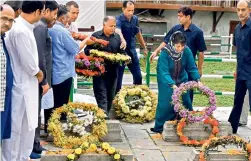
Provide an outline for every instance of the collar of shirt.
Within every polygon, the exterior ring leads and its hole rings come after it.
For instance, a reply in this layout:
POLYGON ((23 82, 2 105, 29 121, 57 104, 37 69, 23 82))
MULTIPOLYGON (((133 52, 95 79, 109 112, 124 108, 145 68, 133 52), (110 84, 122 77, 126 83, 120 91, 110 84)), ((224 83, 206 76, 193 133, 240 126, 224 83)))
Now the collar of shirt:
MULTIPOLYGON (((191 23, 188 29, 186 30, 190 30, 192 33, 195 29, 195 25, 191 23)), ((180 30, 182 27, 185 32, 184 28, 184 25, 180 25, 179 28, 180 30)))
POLYGON ((130 21, 129 20, 127 17, 126 18, 124 14, 121 14, 121 21, 126 21, 130 22, 133 20, 134 16, 134 14, 131 18, 130 21))
POLYGON ((40 18, 42 19, 40 20, 43 24, 47 26, 47 23, 45 19, 44 18, 40 18))
POLYGON ((58 21, 56 21, 56 25, 57 24, 65 28, 65 25, 58 21))
POLYGON ((247 20, 245 25, 249 26, 250 28, 251 26, 251 17, 249 17, 248 20, 247 20))
POLYGON ((21 20, 20 21, 24 23, 30 30, 33 30, 35 26, 32 24, 31 24, 27 21, 21 16, 20 16, 17 18, 21 20))
MULTIPOLYGON (((107 37, 105 34, 103 29, 101 30, 100 31, 99 36, 106 36, 107 37)), ((110 37, 115 35, 116 34, 114 33, 109 36, 110 37)))

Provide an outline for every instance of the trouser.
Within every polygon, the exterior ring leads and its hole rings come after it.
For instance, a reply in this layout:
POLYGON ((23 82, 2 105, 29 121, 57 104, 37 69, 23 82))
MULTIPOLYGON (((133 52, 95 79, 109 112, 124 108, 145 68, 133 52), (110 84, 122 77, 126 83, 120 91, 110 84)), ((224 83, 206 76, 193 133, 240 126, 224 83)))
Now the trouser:
MULTIPOLYGON (((239 123, 242 110, 244 101, 244 98, 246 94, 248 88, 249 94, 251 90, 251 80, 239 80, 237 77, 235 88, 234 105, 232 110, 228 121, 231 123, 233 131, 233 133, 236 133, 238 129, 238 125, 239 123)), ((249 101, 250 99, 251 95, 249 95, 249 101)), ((249 110, 251 111, 251 105, 249 110)))
MULTIPOLYGON (((65 81, 61 83, 56 85, 52 85, 54 100, 54 107, 50 109, 45 109, 44 112, 44 118, 45 132, 47 132, 48 121, 54 110, 55 109, 64 105, 65 103, 66 105, 69 101, 69 99, 72 83, 73 78, 72 77, 65 80, 65 81)), ((66 115, 62 114, 61 116, 61 120, 66 120, 66 115)))
POLYGON ((33 147, 33 152, 39 152, 41 149, 40 142, 40 138, 41 122, 41 102, 43 90, 40 84, 39 87, 39 97, 38 101, 39 99, 38 114, 38 126, 35 130, 35 135, 33 147))
POLYGON ((247 124, 248 122, 249 109, 251 105, 250 104, 249 94, 247 91, 244 101, 244 103, 240 119, 239 123, 240 122, 242 124, 247 124))
POLYGON ((26 109, 22 107, 15 107, 15 110, 11 110, 13 111, 12 116, 12 123, 11 138, 9 139, 3 140, 2 145, 2 161, 28 161, 28 159, 32 151, 35 133, 35 129, 33 130, 29 130, 29 126, 27 116, 26 109))
POLYGON ((110 110, 112 106, 112 102, 114 98, 117 84, 118 68, 119 65, 115 64, 109 64, 109 63, 105 66, 106 70, 106 71, 104 75, 98 76, 94 76, 93 79, 93 87, 95 98, 99 107, 105 111, 108 116, 110 110))
MULTIPOLYGON (((131 63, 127 65, 133 77, 133 84, 138 85, 142 84, 142 78, 140 66, 139 59, 138 57, 135 49, 133 49, 129 51, 126 51, 129 56, 131 57, 132 61, 131 63)), ((116 93, 119 92, 122 86, 124 70, 125 69, 125 65, 121 65, 123 66, 119 66, 118 73, 118 77, 117 84, 116 93)))

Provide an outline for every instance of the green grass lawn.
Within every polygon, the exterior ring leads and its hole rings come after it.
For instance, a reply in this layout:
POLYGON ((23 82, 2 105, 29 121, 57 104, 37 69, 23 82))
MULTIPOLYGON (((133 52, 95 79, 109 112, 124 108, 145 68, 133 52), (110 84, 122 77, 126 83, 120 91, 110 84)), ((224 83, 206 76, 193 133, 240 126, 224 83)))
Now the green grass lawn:
MULTIPOLYGON (((236 64, 236 63, 216 62, 205 62, 203 68, 203 73, 206 74, 225 75, 232 75, 235 70, 236 64)), ((202 79, 203 84, 207 86, 211 89, 216 91, 229 92, 234 92, 235 83, 233 79, 202 79)), ((231 107, 233 104, 233 96, 217 96, 217 106, 220 107, 231 107)), ((207 96, 199 95, 198 94, 194 96, 194 101, 193 106, 206 106, 208 103, 207 99, 208 100, 207 96)), ((156 61, 152 63, 151 64, 151 73, 156 73, 156 67, 157 63, 156 61)), ((141 66, 143 71, 145 72, 145 69, 144 60, 141 60, 141 66)), ((156 77, 151 77, 151 82, 156 82, 156 77)))

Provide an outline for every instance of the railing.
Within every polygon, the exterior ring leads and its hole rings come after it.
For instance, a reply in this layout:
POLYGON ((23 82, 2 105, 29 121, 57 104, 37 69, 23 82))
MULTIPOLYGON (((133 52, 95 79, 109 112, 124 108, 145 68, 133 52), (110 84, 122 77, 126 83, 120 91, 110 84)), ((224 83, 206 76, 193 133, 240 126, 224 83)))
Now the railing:
MULTIPOLYGON (((214 0, 210 1, 196 0, 179 0, 175 1, 169 0, 148 0, 144 1, 140 0, 136 0, 133 2, 138 3, 152 3, 157 4, 155 3, 168 4, 173 4, 190 5, 206 6, 215 7, 236 7, 238 0, 214 0)), ((115 2, 113 3, 119 2, 123 2, 123 0, 107 0, 107 2, 115 2)))

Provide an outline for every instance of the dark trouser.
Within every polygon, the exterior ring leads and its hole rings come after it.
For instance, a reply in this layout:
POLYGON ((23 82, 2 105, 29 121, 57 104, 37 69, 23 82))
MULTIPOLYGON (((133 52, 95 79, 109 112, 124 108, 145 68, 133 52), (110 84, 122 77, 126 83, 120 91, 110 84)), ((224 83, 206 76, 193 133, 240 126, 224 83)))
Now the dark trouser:
POLYGON ((115 64, 113 65, 108 63, 105 67, 106 69, 106 71, 104 75, 96 77, 93 77, 93 87, 94 93, 98 106, 99 107, 104 110, 107 114, 108 115, 110 110, 112 106, 112 102, 115 95, 116 86, 117 86, 118 67, 120 65, 115 64))
MULTIPOLYGON (((193 104, 193 97, 194 95, 193 90, 189 90, 189 95, 191 102, 192 106, 193 104)), ((193 81, 192 76, 191 78, 188 74, 188 81, 193 81)))
MULTIPOLYGON (((72 83, 73 77, 69 78, 63 82, 59 84, 55 85, 52 85, 54 100, 54 107, 50 109, 45 109, 44 112, 44 118, 45 132, 47 132, 47 127, 48 121, 53 112, 53 110, 66 104, 69 102, 70 91, 71 89, 72 83)), ((66 115, 62 115, 61 119, 64 120, 66 120, 66 115)))
MULTIPOLYGON (((229 118, 228 120, 231 124, 232 125, 233 133, 236 133, 238 129, 238 125, 239 123, 242 110, 244 101, 244 98, 246 94, 247 88, 250 94, 251 90, 251 80, 239 80, 237 77, 235 88, 234 105, 229 118)), ((251 95, 249 95, 249 101, 251 101, 251 95)), ((251 103, 250 105, 250 112, 251 110, 251 103)))
MULTIPOLYGON (((126 51, 129 56, 131 56, 132 60, 132 62, 131 63, 127 65, 129 69, 133 76, 133 84, 138 85, 142 84, 142 77, 141 73, 139 60, 137 56, 136 50, 134 49, 130 50, 133 52, 128 52, 126 51)), ((117 83, 116 93, 119 92, 122 86, 123 77, 125 66, 123 65, 121 66, 119 66, 118 74, 118 78, 117 83)))
POLYGON ((39 99, 38 114, 38 126, 35 131, 35 135, 33 147, 33 152, 35 152, 36 153, 41 151, 40 140, 41 120, 41 105, 42 93, 43 91, 41 86, 39 84, 39 99))

